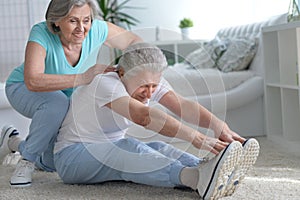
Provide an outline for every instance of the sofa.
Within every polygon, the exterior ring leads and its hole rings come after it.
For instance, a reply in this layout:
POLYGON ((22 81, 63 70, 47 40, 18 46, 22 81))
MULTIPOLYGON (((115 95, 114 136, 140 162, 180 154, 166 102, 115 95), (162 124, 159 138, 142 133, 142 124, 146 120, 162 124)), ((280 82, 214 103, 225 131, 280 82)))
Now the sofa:
MULTIPOLYGON (((176 92, 189 99, 197 101, 220 118, 227 122, 231 129, 245 137, 252 137, 265 135, 264 110, 264 61, 261 29, 265 26, 269 26, 277 24, 286 23, 286 13, 273 17, 265 21, 238 26, 222 28, 217 33, 215 37, 219 40, 241 38, 253 39, 256 44, 256 51, 246 69, 228 72, 228 68, 225 72, 217 68, 194 68, 189 62, 179 63, 169 67, 166 71, 163 76, 171 85, 176 92)), ((128 135, 132 136, 145 141, 154 140, 161 140, 172 143, 184 142, 177 139, 165 137, 138 126, 133 126, 128 131, 128 135)), ((214 134, 209 130, 200 128, 199 130, 207 134, 214 134)), ((205 66, 210 65, 206 61, 205 66)), ((157 108, 166 109, 160 106, 157 108)), ((206 60, 203 56, 201 60, 206 60)), ((185 57, 188 59, 189 55, 185 57)))

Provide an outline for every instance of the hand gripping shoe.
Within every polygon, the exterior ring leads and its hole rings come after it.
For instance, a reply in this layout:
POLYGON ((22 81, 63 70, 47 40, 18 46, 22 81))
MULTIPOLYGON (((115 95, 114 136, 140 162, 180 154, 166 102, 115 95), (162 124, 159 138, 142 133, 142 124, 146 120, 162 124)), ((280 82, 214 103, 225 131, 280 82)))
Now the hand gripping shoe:
POLYGON ((240 142, 235 141, 230 144, 214 158, 206 162, 199 164, 199 178, 197 186, 197 190, 200 196, 204 199, 217 199, 225 196, 226 192, 226 184, 228 183, 228 179, 239 162, 242 154, 242 146, 240 142))

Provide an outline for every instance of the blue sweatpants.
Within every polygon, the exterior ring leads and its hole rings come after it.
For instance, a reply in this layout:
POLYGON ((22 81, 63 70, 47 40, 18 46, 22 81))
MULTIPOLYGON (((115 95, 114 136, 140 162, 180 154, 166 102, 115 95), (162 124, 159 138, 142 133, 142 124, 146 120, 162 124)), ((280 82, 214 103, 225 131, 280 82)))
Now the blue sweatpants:
POLYGON ((25 140, 20 143, 19 147, 19 151, 23 158, 35 163, 38 167, 47 171, 55 171, 53 159, 53 147, 60 127, 69 107, 69 99, 62 91, 48 92, 33 92, 28 90, 24 82, 22 82, 6 85, 6 95, 12 107, 18 112, 26 117, 32 119, 29 129, 29 133, 25 140))
POLYGON ((65 148, 54 155, 54 161, 57 172, 62 179, 64 183, 75 184, 88 184, 99 183, 107 181, 119 181, 117 180, 128 181, 155 186, 171 187, 182 186, 180 179, 180 172, 185 167, 193 167, 198 165, 202 161, 194 155, 182 151, 174 147, 163 142, 153 142, 145 143, 133 138, 125 138, 114 142, 108 142, 96 144, 77 143, 65 148))

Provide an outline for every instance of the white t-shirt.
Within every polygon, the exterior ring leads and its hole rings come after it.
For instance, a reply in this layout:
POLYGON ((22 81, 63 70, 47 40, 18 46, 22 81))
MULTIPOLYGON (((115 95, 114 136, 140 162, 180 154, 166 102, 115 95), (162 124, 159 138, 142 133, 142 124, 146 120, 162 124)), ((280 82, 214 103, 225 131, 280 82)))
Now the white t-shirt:
MULTIPOLYGON (((54 150, 55 154, 64 148, 76 143, 84 142, 85 143, 98 143, 110 141, 115 141, 123 138, 128 128, 132 123, 131 121, 113 111, 105 105, 121 97, 129 96, 117 73, 113 72, 109 72, 109 73, 97 75, 92 82, 88 85, 78 87, 74 92, 71 97, 70 107, 61 127, 57 139, 54 150)), ((150 100, 157 102, 169 91, 171 90, 171 87, 165 79, 162 78, 156 90, 153 94, 150 100)))

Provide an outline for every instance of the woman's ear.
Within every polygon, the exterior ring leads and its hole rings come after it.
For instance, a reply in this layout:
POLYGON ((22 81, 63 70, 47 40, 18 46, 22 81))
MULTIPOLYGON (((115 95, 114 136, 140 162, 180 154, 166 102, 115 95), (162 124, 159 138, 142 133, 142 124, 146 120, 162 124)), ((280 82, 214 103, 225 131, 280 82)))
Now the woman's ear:
POLYGON ((125 72, 123 68, 122 67, 118 67, 118 71, 117 72, 120 78, 124 76, 125 72))

